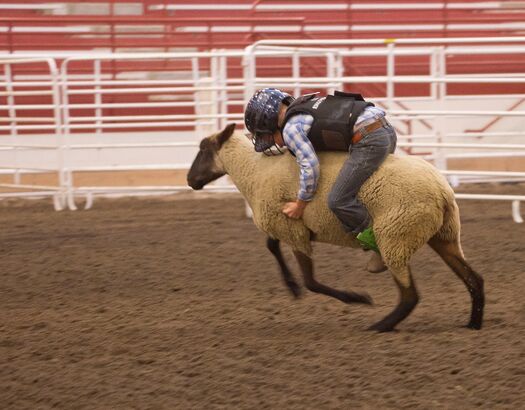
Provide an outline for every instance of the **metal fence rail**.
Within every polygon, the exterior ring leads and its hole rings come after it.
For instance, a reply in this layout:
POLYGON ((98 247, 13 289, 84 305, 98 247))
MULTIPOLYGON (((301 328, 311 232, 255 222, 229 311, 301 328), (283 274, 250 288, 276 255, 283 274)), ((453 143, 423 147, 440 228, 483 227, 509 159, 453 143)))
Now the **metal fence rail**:
POLYGON ((52 196, 55 208, 61 211, 64 207, 64 194, 67 184, 64 177, 64 159, 61 120, 61 112, 58 68, 54 58, 12 58, 10 59, 0 59, 0 64, 3 68, 3 80, 0 85, 5 91, 0 92, 0 97, 5 97, 6 104, 0 108, 8 112, 8 117, 0 117, 0 124, 9 124, 0 126, 0 130, 6 130, 10 132, 8 137, 3 137, 0 141, 0 151, 8 151, 12 153, 10 160, 0 163, 0 175, 11 175, 12 183, 0 183, 0 188, 9 189, 14 189, 14 192, 0 193, 0 198, 12 196, 52 196), (32 90, 21 92, 15 90, 19 87, 28 86, 14 80, 12 70, 12 66, 42 64, 47 66, 50 80, 41 84, 46 90, 32 90), (19 108, 15 101, 16 96, 32 97, 41 95, 50 96, 50 104, 44 104, 50 111, 50 116, 34 118, 21 117, 16 114, 19 108), (48 129, 54 133, 51 143, 43 144, 29 144, 23 141, 24 137, 19 135, 20 131, 27 128, 48 129), (26 165, 20 154, 26 149, 38 150, 43 153, 50 152, 56 155, 55 161, 47 166, 40 164, 26 165), (29 184, 22 183, 22 176, 23 172, 50 172, 56 174, 56 185, 29 184), (28 122, 38 124, 28 125, 21 125, 28 122))
MULTIPOLYGON (((453 184, 465 182, 474 177, 478 180, 524 180, 525 172, 447 170, 448 158, 469 157, 490 158, 496 151, 505 156, 525 156, 525 141, 520 131, 487 129, 475 133, 450 129, 448 121, 473 117, 523 119, 525 112, 500 108, 488 110, 450 108, 453 102, 473 101, 480 97, 449 95, 447 87, 452 84, 525 84, 525 73, 508 76, 447 75, 446 57, 452 51, 438 42, 455 45, 454 39, 406 39, 393 41, 368 40, 307 42, 307 47, 297 47, 293 41, 257 43, 244 51, 225 51, 178 53, 128 53, 70 56, 62 61, 59 70, 54 59, 7 58, 0 61, 5 73, 0 82, 0 109, 8 113, 0 119, 0 151, 11 151, 12 162, 0 162, 0 169, 14 180, 0 186, 17 191, 0 193, 0 198, 10 196, 49 195, 55 197, 55 208, 76 209, 75 198, 85 197, 89 208, 97 195, 127 195, 158 194, 187 190, 187 186, 78 186, 74 179, 77 172, 170 170, 187 168, 196 151, 199 139, 220 129, 230 122, 242 123, 244 104, 256 89, 269 85, 281 87, 296 95, 314 89, 326 92, 352 87, 355 82, 384 85, 384 95, 373 100, 386 108, 399 133, 399 147, 411 154, 421 155, 434 162, 453 184), (173 77, 107 75, 103 68, 124 62, 131 64, 148 60, 187 68, 173 77), (345 76, 343 62, 345 58, 370 55, 384 57, 388 63, 386 75, 345 76), (396 74, 396 61, 406 56, 427 56, 429 74, 418 76, 396 74), (10 68, 13 64, 46 63, 49 67, 48 79, 12 76, 10 68), (21 185, 20 175, 33 171, 57 173, 58 185, 21 185), (270 58, 289 61, 291 76, 257 71, 258 62, 270 58), (396 84, 423 83, 430 88, 427 96, 396 96, 396 84), (55 152, 57 161, 46 160, 38 165, 21 164, 20 155, 55 152), (303 61, 314 58, 325 76, 305 77, 300 74, 303 61), (243 58, 244 76, 238 79, 229 74, 243 58), (54 136, 53 144, 48 137, 37 143, 30 133, 38 132, 54 136), (73 68, 80 63, 92 71, 79 77, 73 68), (140 156, 141 152, 154 152, 151 162, 140 156), (413 109, 412 104, 424 104, 433 109, 413 109), (497 143, 503 137, 513 138, 512 143, 497 143), (126 163, 118 163, 123 154, 132 158, 126 163), (39 97, 39 103, 28 101, 27 97, 39 97), (105 157, 105 163, 87 159, 105 157), (52 112, 50 116, 36 114, 52 112), (32 192, 18 192, 21 188, 32 192)), ((478 194, 475 199, 511 201, 514 220, 519 223, 519 201, 525 200, 525 196, 499 196, 478 194)), ((494 39, 512 44, 511 51, 525 53, 525 38, 494 39)), ((478 47, 454 46, 454 53, 484 53, 478 47)), ((221 181, 210 190, 233 190, 232 186, 221 181)), ((496 95, 490 99, 521 99, 524 95, 508 96, 496 95)), ((472 42, 477 45, 478 39, 459 39, 458 43, 472 42)), ((457 194, 463 198, 475 198, 464 194, 457 194)), ((484 37, 479 43, 488 43, 484 37)))

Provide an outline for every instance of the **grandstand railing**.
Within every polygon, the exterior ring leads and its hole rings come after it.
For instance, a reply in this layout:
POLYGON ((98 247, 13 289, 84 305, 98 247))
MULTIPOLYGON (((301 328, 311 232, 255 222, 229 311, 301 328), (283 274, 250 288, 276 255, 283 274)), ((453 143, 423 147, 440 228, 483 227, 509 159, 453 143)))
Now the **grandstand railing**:
MULTIPOLYGON (((221 47, 240 49, 259 39, 268 38, 375 38, 387 32, 389 36, 402 37, 421 37, 506 36, 519 35, 525 28, 525 10, 520 2, 501 0, 497 2, 458 1, 426 2, 367 3, 350 1, 326 2, 304 0, 281 3, 260 1, 219 4, 194 2, 139 1, 133 4, 143 6, 141 15, 115 15, 115 4, 127 2, 111 0, 87 2, 85 7, 88 11, 91 2, 109 5, 107 15, 63 15, 66 9, 48 16, 20 15, 7 15, 0 17, 0 48, 13 52, 23 50, 50 50, 102 48, 115 52, 120 48, 159 48, 166 52, 171 47, 198 47, 202 50, 221 47)), ((27 1, 20 4, 15 3, 0 5, 1 10, 37 11, 58 9, 69 3, 79 3, 72 1, 44 4, 27 1)))
MULTIPOLYGON (((329 91, 359 83, 386 83, 385 96, 373 100, 385 106, 399 131, 401 148, 431 159, 452 182, 464 182, 468 176, 484 181, 493 178, 509 180, 525 179, 525 172, 447 170, 446 160, 452 150, 470 151, 463 155, 484 156, 482 151, 501 151, 505 155, 525 155, 525 143, 506 144, 466 142, 474 136, 468 133, 448 132, 442 118, 473 116, 502 116, 515 118, 525 116, 524 112, 497 110, 453 110, 444 105, 451 97, 447 93, 447 85, 459 83, 492 84, 497 83, 525 84, 525 75, 509 77, 448 76, 443 62, 448 51, 434 39, 426 39, 430 46, 404 48, 392 41, 370 42, 384 47, 359 49, 354 43, 351 50, 331 43, 327 48, 310 44, 306 47, 290 47, 259 43, 243 52, 225 51, 182 53, 121 53, 70 57, 61 62, 60 71, 52 70, 50 82, 59 93, 47 107, 60 114, 53 123, 32 124, 41 117, 17 117, 18 113, 33 108, 35 104, 14 104, 13 98, 5 105, 12 113, 4 118, 4 130, 15 134, 27 131, 52 131, 61 141, 57 147, 63 156, 59 167, 60 185, 55 191, 59 198, 58 204, 76 210, 75 197, 85 197, 89 207, 94 196, 174 192, 189 189, 184 186, 147 186, 133 187, 75 186, 74 172, 94 171, 187 169, 196 151, 199 139, 221 128, 230 121, 242 122, 242 108, 254 89, 269 85, 282 87, 295 94, 314 89, 329 91), (360 55, 381 55, 392 65, 398 57, 420 53, 429 59, 429 74, 420 76, 396 75, 395 66, 391 65, 384 76, 344 76, 342 58, 360 55), (115 77, 104 72, 104 66, 127 61, 134 65, 146 60, 156 60, 185 65, 186 77, 165 79, 115 77), (79 159, 83 152, 101 152, 114 159, 123 152, 166 149, 175 154, 170 161, 145 163, 132 156, 136 162, 131 164, 91 164, 79 159), (267 58, 290 59, 292 68, 290 77, 255 76, 258 60, 267 58), (395 85, 422 83, 430 87, 429 95, 397 98, 395 85), (302 62, 309 57, 323 62, 326 76, 304 77, 300 75, 302 62), (398 101, 425 101, 433 104, 433 109, 422 110, 402 109, 396 105, 398 101), (148 137, 142 137, 135 141, 116 142, 108 138, 116 132, 138 135, 140 130, 149 131, 148 137), (242 56, 246 69, 243 77, 230 77, 231 65, 238 65, 242 56), (144 95, 152 97, 136 103, 117 99, 124 95, 144 95), (80 79, 74 74, 76 63, 92 69, 80 79), (406 121, 419 121, 418 129, 427 129, 426 133, 409 132, 406 121), (76 137, 81 131, 89 135, 88 142, 80 142, 76 137), (152 141, 155 132, 162 133, 160 141, 152 141), (168 136, 162 130, 174 133, 168 136)), ((6 96, 20 96, 19 81, 6 75, 6 96)), ((525 200, 525 196, 498 196, 497 200, 512 200, 514 220, 519 221, 519 201, 525 200)), ((491 138, 512 133, 480 133, 483 137, 491 138)), ((513 51, 524 50, 518 39, 514 39, 513 51)), ((38 147, 12 145, 11 149, 19 150, 38 147)), ((234 189, 229 185, 219 185, 212 190, 234 189)), ((523 141, 523 133, 515 132, 513 137, 523 141)), ((466 46, 452 51, 469 53, 466 46)), ((490 200, 496 199, 493 195, 475 197, 490 200)), ((5 66, 19 60, 2 60, 5 66)), ((424 40, 416 39, 413 44, 426 44, 424 40)), ((496 51, 484 48, 488 54, 496 51)))
POLYGON ((121 52, 125 50, 150 48, 148 51, 171 51, 171 49, 192 48, 203 50, 215 48, 230 48, 241 49, 259 38, 264 38, 265 31, 280 36, 290 32, 290 27, 295 27, 296 36, 304 36, 304 18, 298 17, 206 17, 188 17, 184 18, 162 17, 108 16, 56 16, 52 19, 45 17, 0 17, 0 50, 6 50, 10 52, 20 52, 26 50, 102 50, 110 52, 121 52))

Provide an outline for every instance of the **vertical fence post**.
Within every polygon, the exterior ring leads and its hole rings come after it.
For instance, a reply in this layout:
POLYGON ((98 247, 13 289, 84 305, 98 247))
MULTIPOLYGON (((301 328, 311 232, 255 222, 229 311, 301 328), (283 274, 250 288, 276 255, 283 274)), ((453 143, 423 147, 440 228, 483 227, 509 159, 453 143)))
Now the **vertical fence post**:
POLYGON ((524 221, 521 215, 520 210, 520 201, 518 200, 516 200, 512 202, 512 212, 513 218, 516 223, 523 223, 524 221))
POLYGON ((301 91, 302 89, 300 83, 298 79, 300 78, 300 60, 299 51, 294 51, 292 55, 292 75, 294 79, 294 97, 298 97, 301 95, 301 91))
MULTIPOLYGON (((433 47, 429 59, 429 73, 432 79, 436 79, 439 75, 438 70, 438 66, 439 50, 435 47, 433 47)), ((438 84, 435 80, 430 83, 430 94, 431 100, 436 101, 438 97, 438 84)))
POLYGON ((226 91, 227 83, 227 60, 225 56, 221 56, 219 59, 219 82, 218 84, 220 88, 219 94, 220 96, 220 108, 219 113, 221 116, 219 120, 221 131, 227 124, 228 104, 227 89, 226 91))
MULTIPOLYGON (((220 79, 221 72, 219 66, 218 56, 214 55, 210 57, 210 84, 219 83, 220 79)), ((212 90, 210 93, 210 106, 209 113, 215 116, 221 112, 221 98, 218 90, 212 90)), ((221 125, 219 118, 215 117, 213 120, 213 124, 214 130, 219 130, 221 125)))
POLYGON ((394 101, 395 87, 393 79, 395 75, 395 45, 394 41, 387 42, 387 85, 386 89, 387 97, 387 108, 391 110, 394 108, 394 101))
MULTIPOLYGON (((207 131, 203 129, 200 116, 204 113, 200 104, 201 100, 200 92, 201 93, 203 92, 199 90, 194 90, 193 94, 194 96, 195 107, 194 109, 196 117, 196 130, 198 134, 203 134, 207 131)), ((199 70, 199 63, 198 58, 194 57, 191 60, 192 72, 192 76, 194 87, 199 87, 201 84, 201 80, 199 70)))
MULTIPOLYGON (((440 111, 446 111, 446 103, 447 85, 445 81, 446 71, 446 64, 444 48, 445 47, 441 46, 437 48, 437 67, 436 67, 438 79, 440 80, 438 87, 438 106, 440 111)), ((434 165, 440 170, 447 170, 447 158, 446 154, 442 148, 434 148, 434 165)), ((438 115, 433 121, 436 127, 436 142, 442 144, 445 133, 445 116, 438 115)))
POLYGON ((13 163, 14 167, 13 180, 13 184, 20 184, 21 178, 18 157, 18 153, 19 149, 18 144, 18 137, 16 113, 16 107, 15 103, 13 79, 11 64, 5 62, 4 69, 4 73, 6 84, 7 99, 6 99, 8 107, 8 114, 10 121, 10 143, 13 148, 13 163))
MULTIPOLYGON (((244 103, 246 104, 254 93, 255 91, 256 68, 255 65, 255 51, 253 45, 245 48, 245 53, 243 57, 243 65, 244 83, 245 87, 244 92, 244 103)), ((253 212, 247 201, 245 201, 245 213, 248 218, 253 217, 253 212)))
MULTIPOLYGON (((342 78, 344 75, 344 64, 343 59, 340 53, 336 53, 338 54, 335 54, 335 77, 338 78, 342 78)), ((337 83, 337 87, 338 89, 343 91, 344 85, 342 81, 338 81, 337 83)))
MULTIPOLYGON (((328 78, 334 78, 336 74, 335 67, 335 57, 333 53, 327 53, 326 56, 326 62, 327 60, 326 67, 326 74, 328 78)), ((335 83, 331 80, 328 85, 327 94, 333 94, 335 90, 335 83)))
MULTIPOLYGON (((101 60, 97 59, 93 61, 94 70, 93 77, 95 84, 94 90, 97 91, 101 90, 101 86, 100 82, 102 81, 101 68, 101 60)), ((102 117, 103 111, 101 107, 102 101, 102 93, 98 92, 94 92, 94 102, 96 106, 94 111, 96 117, 102 117)), ((96 120, 96 128, 95 132, 99 140, 102 133, 102 120, 96 120)))
POLYGON ((255 51, 253 45, 245 48, 245 53, 243 57, 243 62, 244 82, 245 86, 244 93, 244 103, 247 103, 255 91, 256 72, 255 63, 255 51))
POLYGON ((50 71, 50 77, 52 92, 53 113, 55 126, 55 144, 57 151, 57 169, 59 189, 59 194, 55 194, 54 199, 54 207, 57 211, 65 209, 65 197, 67 189, 64 171, 64 144, 62 124, 61 90, 59 71, 55 60, 51 58, 47 59, 50 71))
POLYGON ((69 59, 67 58, 62 62, 61 71, 61 106, 62 120, 61 129, 62 127, 60 150, 61 151, 62 163, 60 174, 61 174, 61 185, 65 191, 65 195, 68 207, 71 210, 77 210, 74 200, 73 177, 73 172, 69 167, 69 158, 71 137, 70 118, 69 92, 68 77, 68 73, 69 59))

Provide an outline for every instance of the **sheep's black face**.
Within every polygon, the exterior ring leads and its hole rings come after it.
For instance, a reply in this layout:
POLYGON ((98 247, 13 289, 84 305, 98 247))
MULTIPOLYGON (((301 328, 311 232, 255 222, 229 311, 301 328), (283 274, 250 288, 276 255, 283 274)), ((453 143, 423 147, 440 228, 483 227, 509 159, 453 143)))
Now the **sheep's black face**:
POLYGON ((235 129, 235 122, 226 126, 223 130, 216 134, 201 141, 199 152, 193 162, 187 176, 188 185, 195 190, 200 190, 207 184, 217 179, 226 174, 222 167, 217 162, 217 153, 223 145, 231 136, 235 129))
POLYGON ((209 183, 226 174, 217 167, 216 161, 217 145, 212 138, 206 138, 200 142, 200 149, 192 164, 187 176, 188 185, 195 190, 199 190, 209 183))

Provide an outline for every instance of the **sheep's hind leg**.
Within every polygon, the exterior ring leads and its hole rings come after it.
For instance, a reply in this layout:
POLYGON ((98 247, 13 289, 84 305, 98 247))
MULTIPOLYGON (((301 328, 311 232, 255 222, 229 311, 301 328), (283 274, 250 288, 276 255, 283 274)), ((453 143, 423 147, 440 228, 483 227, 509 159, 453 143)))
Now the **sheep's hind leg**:
POLYGON ((481 329, 482 325, 485 300, 484 295, 484 282, 482 277, 472 269, 464 258, 458 242, 449 242, 434 236, 428 243, 436 253, 438 253, 444 261, 456 274, 464 283, 470 293, 472 304, 470 321, 466 327, 477 330, 481 329))
POLYGON ((293 276, 285 262, 281 252, 279 240, 268 237, 267 240, 267 247, 270 251, 275 257, 280 267, 282 276, 285 284, 293 295, 297 298, 301 295, 301 291, 299 286, 295 280, 293 276))
POLYGON ((394 310, 383 319, 368 328, 368 330, 372 330, 380 332, 385 332, 394 330, 395 326, 403 320, 410 314, 420 300, 411 273, 410 268, 407 264, 405 267, 396 269, 390 267, 395 281, 400 291, 400 299, 398 304, 394 310))
POLYGON ((312 258, 298 251, 294 251, 295 256, 301 269, 303 276, 305 285, 310 291, 327 295, 349 304, 353 303, 372 304, 372 299, 368 294, 364 294, 353 292, 339 291, 341 290, 334 289, 320 283, 314 278, 312 258))

